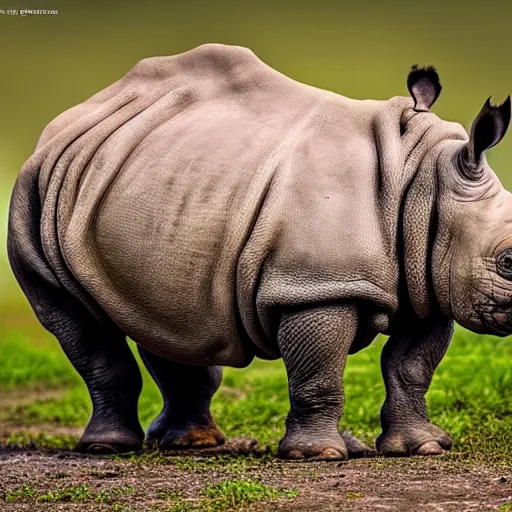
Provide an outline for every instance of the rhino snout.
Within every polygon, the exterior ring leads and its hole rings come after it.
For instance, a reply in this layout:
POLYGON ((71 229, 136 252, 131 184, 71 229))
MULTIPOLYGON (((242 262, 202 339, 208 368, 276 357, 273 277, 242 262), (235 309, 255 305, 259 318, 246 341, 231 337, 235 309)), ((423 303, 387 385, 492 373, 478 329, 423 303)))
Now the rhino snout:
POLYGON ((476 310, 484 327, 486 333, 502 336, 506 336, 512 334, 512 300, 506 305, 491 305, 491 304, 476 306, 476 310))
POLYGON ((490 322, 488 322, 494 333, 501 336, 512 334, 512 308, 510 307, 506 309, 498 308, 492 313, 490 322))
POLYGON ((476 311, 486 332, 502 336, 512 334, 512 247, 508 247, 495 253, 494 257, 488 259, 486 265, 484 264, 479 270, 486 269, 485 276, 480 276, 480 282, 483 286, 479 287, 484 299, 475 308, 476 311))

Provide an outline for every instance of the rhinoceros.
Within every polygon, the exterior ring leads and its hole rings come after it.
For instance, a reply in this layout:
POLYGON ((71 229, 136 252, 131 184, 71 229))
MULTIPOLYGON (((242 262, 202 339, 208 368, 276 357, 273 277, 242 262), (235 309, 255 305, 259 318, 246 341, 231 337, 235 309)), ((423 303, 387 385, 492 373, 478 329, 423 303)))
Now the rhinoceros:
POLYGON ((284 360, 289 384, 290 410, 277 454, 279 458, 342 459, 366 452, 367 446, 337 428, 344 404, 342 380, 346 357, 369 345, 379 333, 390 336, 383 350, 381 364, 387 395, 381 412, 382 432, 375 445, 382 455, 435 455, 451 448, 451 436, 430 422, 424 395, 452 337, 454 320, 475 332, 502 335, 512 333, 512 198, 487 163, 484 151, 502 140, 510 120, 510 96, 499 106, 486 101, 468 133, 460 124, 442 120, 429 111, 442 90, 435 68, 413 66, 406 80, 410 96, 397 96, 385 101, 357 100, 295 81, 266 65, 249 49, 210 43, 178 55, 142 59, 119 81, 56 117, 43 131, 34 152, 22 168, 12 194, 8 236, 8 252, 13 271, 41 324, 54 335, 89 389, 94 410, 76 449, 83 452, 106 453, 140 449, 145 438, 136 412, 142 377, 125 337, 135 339, 143 361, 163 394, 164 408, 148 429, 146 441, 163 449, 214 446, 225 442, 210 413, 210 402, 221 381, 221 366, 246 367, 254 357, 284 360))

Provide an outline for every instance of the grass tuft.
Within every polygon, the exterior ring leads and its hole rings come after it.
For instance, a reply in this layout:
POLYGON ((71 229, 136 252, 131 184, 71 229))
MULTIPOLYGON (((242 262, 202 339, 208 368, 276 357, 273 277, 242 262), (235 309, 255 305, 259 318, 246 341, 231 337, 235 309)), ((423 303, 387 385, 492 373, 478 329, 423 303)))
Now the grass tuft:
POLYGON ((134 490, 132 486, 127 486, 119 488, 104 489, 99 491, 95 491, 85 484, 79 484, 81 485, 60 487, 42 492, 35 491, 31 485, 23 485, 16 489, 7 491, 4 496, 4 501, 8 502, 25 501, 50 502, 80 502, 93 501, 105 504, 115 504, 119 497, 131 494, 134 490))
POLYGON ((10 434, 5 441, 6 447, 13 449, 39 449, 62 450, 72 450, 77 441, 77 437, 69 435, 49 435, 42 432, 17 431, 17 432, 10 434))
POLYGON ((211 484, 199 493, 204 497, 200 505, 202 510, 209 512, 214 512, 226 510, 239 510, 253 502, 263 500, 271 500, 285 497, 290 498, 294 498, 298 496, 297 490, 281 490, 264 485, 261 481, 252 479, 240 479, 238 480, 232 480, 211 484))

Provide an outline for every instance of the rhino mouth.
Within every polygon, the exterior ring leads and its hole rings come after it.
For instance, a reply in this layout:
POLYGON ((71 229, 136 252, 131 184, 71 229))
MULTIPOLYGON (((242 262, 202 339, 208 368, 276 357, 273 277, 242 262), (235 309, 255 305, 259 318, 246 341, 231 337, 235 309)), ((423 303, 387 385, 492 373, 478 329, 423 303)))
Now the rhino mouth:
POLYGON ((473 275, 478 284, 474 290, 472 300, 474 312, 478 317, 482 326, 487 333, 502 336, 506 336, 512 334, 512 290, 511 283, 497 275, 495 263, 491 258, 485 258, 477 264, 473 275))
POLYGON ((485 330, 490 333, 499 335, 500 336, 506 336, 512 333, 512 306, 479 305, 475 309, 485 330))

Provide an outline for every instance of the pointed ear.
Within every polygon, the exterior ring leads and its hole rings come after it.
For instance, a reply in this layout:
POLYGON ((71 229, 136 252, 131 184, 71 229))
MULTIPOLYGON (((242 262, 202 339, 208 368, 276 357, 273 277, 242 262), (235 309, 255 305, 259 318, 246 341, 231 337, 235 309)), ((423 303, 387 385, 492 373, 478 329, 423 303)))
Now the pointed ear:
POLYGON ((482 153, 486 150, 496 145, 504 136, 507 130, 510 121, 511 113, 511 99, 509 95, 506 100, 500 105, 495 106, 491 105, 489 97, 478 115, 475 119, 471 127, 470 138, 466 151, 466 163, 471 167, 477 165, 480 161, 482 153))
POLYGON ((429 112, 430 108, 434 103, 440 94, 442 87, 440 83, 438 74, 433 66, 429 66, 424 68, 420 68, 416 65, 413 65, 407 79, 407 86, 409 91, 415 102, 414 110, 418 112, 429 112))

